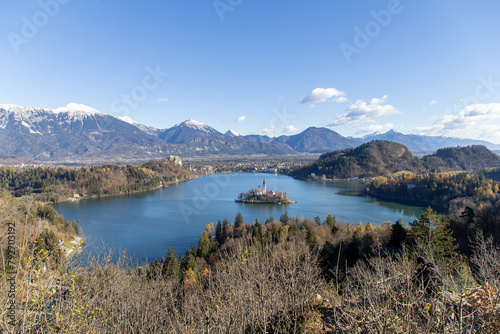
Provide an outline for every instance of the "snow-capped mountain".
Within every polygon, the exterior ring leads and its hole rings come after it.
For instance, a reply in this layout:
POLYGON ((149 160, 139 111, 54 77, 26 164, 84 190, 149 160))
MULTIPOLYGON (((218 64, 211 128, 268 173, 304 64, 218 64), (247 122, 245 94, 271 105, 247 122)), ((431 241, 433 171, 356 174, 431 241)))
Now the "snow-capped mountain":
POLYGON ((361 138, 346 138, 329 129, 312 127, 296 135, 275 138, 258 135, 243 136, 232 129, 223 134, 209 125, 193 120, 187 120, 170 128, 161 130, 141 124, 128 117, 115 117, 81 104, 72 103, 55 109, 26 107, 5 104, 0 106, 0 155, 12 155, 24 158, 46 161, 77 158, 122 159, 147 159, 166 156, 173 154, 185 156, 206 155, 284 155, 310 153, 322 153, 356 146, 363 142, 374 140, 384 140, 396 142, 406 146, 414 153, 434 153, 438 148, 481 144, 493 150, 500 151, 500 146, 483 141, 443 137, 436 137, 401 134, 393 130, 382 134, 374 134, 361 138))
POLYGON ((159 132, 158 137, 172 144, 185 144, 190 142, 197 138, 206 136, 223 135, 213 128, 206 124, 190 119, 167 129, 159 132))
POLYGON ((231 129, 229 130, 223 135, 233 137, 238 137, 243 136, 243 135, 231 129))
POLYGON ((115 117, 98 111, 88 106, 72 103, 67 106, 55 109, 24 107, 12 105, 0 105, 0 155, 11 155, 45 161, 80 157, 106 159, 144 159, 167 156, 173 154, 188 156, 197 155, 211 155, 294 154, 293 150, 285 144, 275 142, 265 143, 257 143, 240 136, 231 137, 225 136, 210 126, 193 120, 188 120, 165 130, 160 130, 140 124, 129 117, 115 117))
POLYGON ((87 121, 86 125, 92 128, 98 128, 96 121, 96 117, 103 117, 110 116, 84 105, 71 103, 66 106, 55 109, 46 109, 40 108, 24 107, 13 105, 0 105, 0 128, 18 131, 22 133, 30 133, 45 134, 56 133, 62 130, 73 132, 79 132, 78 128, 73 127, 69 130, 66 125, 77 122, 82 123, 87 121), (93 125, 88 124, 90 119, 93 125))
POLYGON ((42 160, 83 155, 124 155, 130 157, 147 154, 155 155, 162 152, 166 143, 157 138, 142 131, 136 127, 112 116, 98 111, 85 105, 71 103, 66 106, 55 109, 49 109, 17 106, 13 105, 0 105, 0 154, 9 154, 42 160))
POLYGON ((160 130, 156 129, 156 128, 144 125, 138 122, 137 122, 130 117, 128 116, 118 116, 117 118, 136 127, 142 131, 148 134, 156 136, 160 130))

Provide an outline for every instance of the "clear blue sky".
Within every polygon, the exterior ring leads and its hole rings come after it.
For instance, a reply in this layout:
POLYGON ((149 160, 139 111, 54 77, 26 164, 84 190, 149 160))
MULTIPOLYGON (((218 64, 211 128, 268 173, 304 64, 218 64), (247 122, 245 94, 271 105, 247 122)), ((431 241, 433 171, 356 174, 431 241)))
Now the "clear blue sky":
POLYGON ((208 124, 223 132, 231 128, 243 134, 258 133, 274 136, 297 133, 310 126, 327 126, 343 135, 359 136, 375 131, 386 131, 392 128, 400 132, 479 138, 500 144, 500 1, 428 1, 418 0, 386 1, 318 0, 312 1, 214 0, 150 0, 140 1, 96 0, 56 0, 20 1, 4 0, 0 6, 0 102, 28 106, 54 108, 73 102, 87 105, 115 116, 128 116, 141 123, 159 128, 166 128, 187 119, 194 119, 208 124))

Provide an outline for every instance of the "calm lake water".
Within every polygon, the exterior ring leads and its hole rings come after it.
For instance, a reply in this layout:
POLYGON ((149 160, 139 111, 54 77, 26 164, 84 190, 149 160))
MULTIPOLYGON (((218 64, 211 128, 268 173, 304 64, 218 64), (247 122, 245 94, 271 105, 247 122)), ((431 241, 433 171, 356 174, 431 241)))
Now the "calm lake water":
POLYGON ((308 182, 297 180, 287 176, 269 174, 233 173, 211 175, 171 186, 160 190, 130 195, 55 204, 55 209, 67 219, 78 220, 84 236, 88 244, 102 246, 103 242, 107 245, 127 250, 128 254, 134 255, 140 260, 151 260, 164 257, 169 247, 173 247, 178 254, 183 253, 193 244, 197 246, 199 235, 203 232, 205 225, 227 217, 233 222, 237 212, 241 211, 245 222, 253 222, 257 217, 262 224, 272 215, 277 221, 287 209, 289 216, 313 218, 319 215, 323 222, 329 212, 339 220, 356 223, 360 221, 377 225, 387 221, 395 222, 402 217, 407 224, 420 214, 424 207, 379 200, 364 196, 355 196, 358 190, 364 186, 362 182, 349 181, 308 182), (262 185, 264 178, 268 189, 284 192, 297 203, 285 205, 253 204, 238 203, 234 201, 240 193, 262 185))

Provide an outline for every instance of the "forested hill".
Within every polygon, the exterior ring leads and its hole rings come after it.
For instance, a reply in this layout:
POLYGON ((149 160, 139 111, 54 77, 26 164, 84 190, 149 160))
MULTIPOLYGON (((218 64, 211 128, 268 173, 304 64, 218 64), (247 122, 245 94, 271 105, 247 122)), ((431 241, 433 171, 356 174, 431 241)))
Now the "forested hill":
POLYGON ((472 146, 460 147, 454 147, 439 149, 432 155, 425 156, 423 159, 425 166, 431 171, 446 171, 465 170, 472 171, 483 170, 486 168, 496 168, 500 167, 500 157, 482 145, 470 145, 472 146))
POLYGON ((388 176, 401 171, 420 172, 476 171, 500 167, 500 157, 481 145, 475 145, 464 147, 444 148, 431 155, 426 156, 421 160, 417 158, 403 145, 387 141, 372 141, 356 148, 330 152, 322 155, 317 161, 304 165, 293 171, 291 175, 297 178, 308 178, 313 173, 320 177, 324 175, 328 178, 342 179, 356 177, 388 176))
POLYGON ((370 177, 395 173, 401 171, 421 172, 425 170, 421 160, 417 158, 404 146, 397 143, 385 141, 372 141, 356 148, 330 152, 322 155, 317 161, 305 165, 293 171, 291 176, 299 178, 308 178, 313 172, 318 176, 324 175, 328 178, 335 178, 339 179, 355 177, 370 177))
POLYGON ((4 188, 17 197, 27 195, 33 195, 38 200, 45 202, 57 202, 66 200, 75 194, 82 196, 97 197, 125 194, 141 191, 153 190, 166 186, 171 183, 182 182, 196 176, 186 168, 167 159, 165 160, 153 160, 138 166, 127 165, 127 166, 108 165, 93 167, 81 167, 77 168, 61 167, 42 167, 22 169, 18 169, 11 167, 0 167, 0 188, 4 188))

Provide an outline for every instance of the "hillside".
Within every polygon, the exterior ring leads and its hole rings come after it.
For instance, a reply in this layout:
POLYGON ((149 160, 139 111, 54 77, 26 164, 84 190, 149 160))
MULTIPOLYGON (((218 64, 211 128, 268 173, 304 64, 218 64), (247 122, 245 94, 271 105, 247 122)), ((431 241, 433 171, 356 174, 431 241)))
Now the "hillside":
POLYGON ((290 136, 281 136, 275 139, 277 141, 289 145, 294 150, 298 152, 320 153, 347 148, 357 147, 361 143, 355 140, 346 138, 331 130, 324 128, 310 127, 298 134, 290 136))
POLYGON ((0 188, 6 189, 16 197, 30 195, 41 202, 55 202, 64 201, 76 194, 80 197, 99 197, 124 194, 161 188, 173 183, 184 181, 197 176, 185 168, 172 161, 166 160, 152 160, 139 166, 126 165, 128 166, 106 165, 102 166, 73 168, 67 167, 37 167, 20 169, 9 167, 0 167, 0 188))
POLYGON ((483 146, 477 145, 462 147, 444 148, 431 155, 427 155, 421 160, 417 158, 403 145, 387 141, 372 141, 356 148, 330 152, 322 155, 317 161, 305 165, 293 171, 291 175, 298 178, 309 178, 313 172, 317 177, 336 178, 340 179, 358 177, 389 176, 400 171, 421 172, 475 171, 479 171, 500 167, 500 157, 483 146))
POLYGON ((496 168, 500 167, 500 157, 482 145, 471 145, 473 146, 444 148, 436 151, 433 155, 425 156, 423 160, 424 165, 431 171, 450 171, 461 170, 476 171, 483 170, 486 168, 496 168))
POLYGON ((420 172, 425 169, 419 159, 413 156, 409 150, 404 146, 393 142, 381 141, 373 141, 352 149, 347 149, 331 152, 321 155, 317 161, 306 165, 293 171, 291 175, 298 178, 307 178, 313 173, 319 176, 325 175, 328 179, 342 179, 356 177, 371 177, 390 174, 400 171, 405 171, 420 172))
MULTIPOLYGON (((70 267, 66 261, 58 261, 58 249, 45 247, 46 233, 35 234, 23 239, 19 228, 15 239, 22 241, 21 248, 36 251, 23 253, 11 263, 18 270, 0 281, 3 286, 9 286, 9 280, 15 280, 15 294, 8 294, 8 288, 0 289, 0 305, 7 305, 1 309, 0 329, 14 333, 26 332, 109 333, 276 333, 434 333, 461 333, 471 328, 478 333, 495 333, 500 320, 498 298, 487 298, 500 288, 497 269, 500 257, 500 249, 489 240, 479 239, 469 259, 455 253, 456 245, 446 222, 429 208, 408 228, 399 222, 376 226, 345 224, 328 215, 325 221, 291 217, 284 213, 277 222, 270 217, 264 225, 257 222, 245 222, 241 214, 236 216, 234 225, 228 219, 207 225, 199 240, 198 247, 193 246, 179 257, 171 247, 164 259, 138 267, 123 251, 113 261, 114 252, 106 249, 88 258, 77 258, 70 267), (412 276, 417 268, 415 259, 419 254, 431 259, 441 272, 446 290, 437 298, 423 291, 422 282, 412 276), (430 240, 429 246, 422 246, 422 240, 430 240), (13 304, 14 316, 7 309, 13 304)), ((17 215, 12 221, 22 227, 23 215, 17 215)), ((0 209, 0 218, 11 218, 2 205, 0 209)), ((6 271, 5 263, 0 269, 6 271)))

